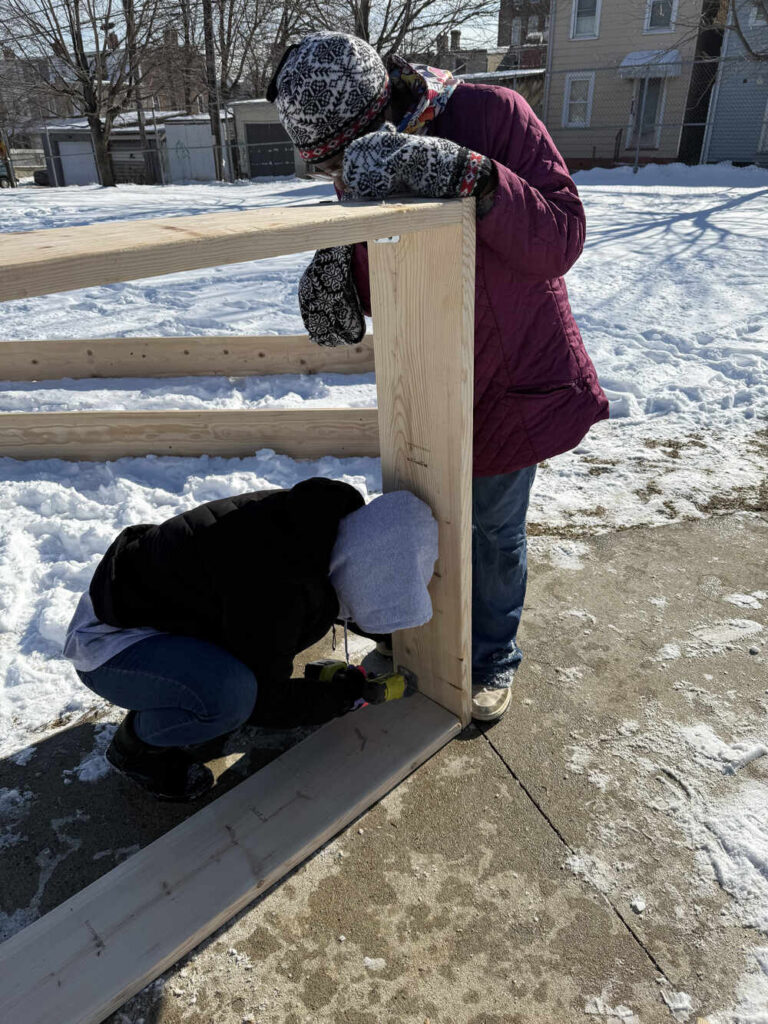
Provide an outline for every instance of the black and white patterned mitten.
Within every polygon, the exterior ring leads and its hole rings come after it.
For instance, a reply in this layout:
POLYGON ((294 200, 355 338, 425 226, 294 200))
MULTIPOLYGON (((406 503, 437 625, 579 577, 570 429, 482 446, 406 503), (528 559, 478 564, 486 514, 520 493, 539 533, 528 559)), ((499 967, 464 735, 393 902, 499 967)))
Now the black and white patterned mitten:
POLYGON ((325 346, 353 345, 359 343, 365 334, 365 319, 352 275, 352 246, 341 246, 318 250, 300 280, 298 296, 302 318, 312 343, 325 346))
POLYGON ((485 186, 493 172, 493 161, 446 138, 398 133, 392 124, 386 122, 382 128, 353 140, 345 150, 343 165, 344 199, 382 199, 394 193, 404 192, 426 197, 443 198, 470 196, 485 186))

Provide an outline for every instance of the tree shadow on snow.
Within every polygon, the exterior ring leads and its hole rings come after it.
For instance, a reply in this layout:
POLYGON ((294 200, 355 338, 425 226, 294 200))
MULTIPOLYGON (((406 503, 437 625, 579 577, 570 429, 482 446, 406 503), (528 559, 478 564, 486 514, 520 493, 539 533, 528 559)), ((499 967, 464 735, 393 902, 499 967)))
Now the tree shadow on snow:
POLYGON ((623 210, 619 226, 612 227, 588 226, 587 237, 587 247, 593 248, 612 244, 654 231, 654 245, 664 244, 669 254, 664 258, 664 262, 676 260, 693 248, 699 253, 720 245, 735 232, 730 229, 714 225, 713 215, 728 213, 768 196, 768 189, 733 196, 727 188, 724 192, 726 198, 722 202, 722 195, 713 196, 713 206, 697 211, 684 210, 666 217, 654 211, 653 204, 649 202, 649 209, 636 212, 623 210), (694 229, 684 235, 674 230, 687 223, 694 229))

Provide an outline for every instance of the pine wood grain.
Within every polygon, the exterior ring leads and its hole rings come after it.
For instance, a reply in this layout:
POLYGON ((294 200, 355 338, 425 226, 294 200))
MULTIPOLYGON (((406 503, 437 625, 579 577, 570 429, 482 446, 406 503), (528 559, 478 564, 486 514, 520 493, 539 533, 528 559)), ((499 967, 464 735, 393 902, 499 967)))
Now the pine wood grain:
POLYGON ((416 672, 424 692, 467 722, 470 716, 471 688, 471 554, 475 235, 474 199, 456 205, 462 212, 462 223, 403 236, 397 244, 381 242, 369 245, 383 482, 385 490, 408 489, 429 503, 439 523, 440 556, 430 588, 434 616, 427 626, 394 634, 395 661, 416 672))
POLYGON ((298 336, 115 338, 79 340, 40 340, 0 342, 0 380, 18 381, 49 380, 67 378, 213 376, 244 376, 273 374, 368 373, 374 370, 373 345, 370 336, 355 346, 322 347, 311 343, 306 335, 298 336))
POLYGON ((97 1024, 323 844, 424 762, 459 731, 458 719, 420 694, 351 714, 331 722, 260 771, 0 946, 0 1004, 3 1022, 17 1024, 97 1024))
POLYGON ((314 459, 329 455, 338 457, 379 456, 377 409, 332 409, 290 410, 92 411, 37 413, 0 413, 0 455, 20 459, 38 459, 99 460, 148 455, 245 457, 265 447, 298 459, 314 459))
POLYGON ((28 297, 270 257, 417 231, 438 225, 456 223, 461 216, 459 203, 450 201, 426 200, 401 203, 320 204, 306 207, 277 207, 126 222, 108 222, 84 226, 3 234, 0 249, 0 301, 28 297))

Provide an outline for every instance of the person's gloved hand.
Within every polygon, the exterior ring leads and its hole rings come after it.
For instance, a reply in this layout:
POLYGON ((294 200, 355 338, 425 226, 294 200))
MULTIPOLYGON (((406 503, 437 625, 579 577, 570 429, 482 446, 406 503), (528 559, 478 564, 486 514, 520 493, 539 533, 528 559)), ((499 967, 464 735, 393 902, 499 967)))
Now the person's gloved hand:
POLYGON ((351 345, 359 343, 365 334, 365 320, 358 294, 352 276, 352 246, 341 246, 318 250, 300 280, 298 296, 302 318, 312 343, 325 346, 351 345))
POLYGON ((353 140, 344 152, 343 170, 344 198, 359 199, 382 199, 391 194, 401 192, 435 198, 466 197, 486 186, 493 173, 493 164, 489 159, 454 142, 438 137, 398 133, 392 124, 386 122, 382 128, 353 140))

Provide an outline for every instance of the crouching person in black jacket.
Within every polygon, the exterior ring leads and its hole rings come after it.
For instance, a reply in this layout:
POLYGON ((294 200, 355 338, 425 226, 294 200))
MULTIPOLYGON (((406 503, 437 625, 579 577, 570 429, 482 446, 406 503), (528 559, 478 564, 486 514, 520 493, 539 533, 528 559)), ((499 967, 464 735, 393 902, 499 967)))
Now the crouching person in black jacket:
POLYGON ((113 766, 159 798, 184 801, 198 797, 213 785, 213 774, 204 764, 204 745, 249 721, 256 725, 289 726, 322 722, 350 710, 360 695, 350 681, 320 683, 291 679, 294 656, 322 638, 336 620, 354 621, 365 634, 383 634, 428 622, 433 612, 427 588, 437 555, 437 525, 428 507, 409 492, 391 492, 366 505, 357 489, 338 481, 315 477, 284 491, 255 492, 209 502, 157 525, 135 525, 122 530, 104 555, 69 627, 64 650, 87 687, 128 712, 106 753, 113 766))

